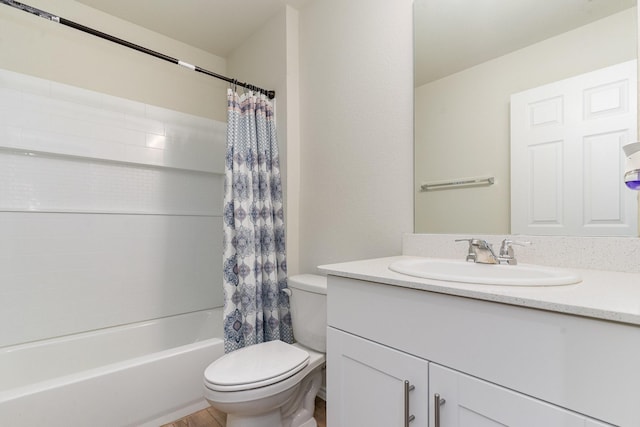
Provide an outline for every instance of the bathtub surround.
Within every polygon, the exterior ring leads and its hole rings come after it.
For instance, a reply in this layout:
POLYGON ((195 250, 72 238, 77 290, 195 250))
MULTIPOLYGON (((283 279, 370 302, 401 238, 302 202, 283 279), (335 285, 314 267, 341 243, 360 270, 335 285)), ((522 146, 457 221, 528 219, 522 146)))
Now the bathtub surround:
POLYGON ((587 237, 553 236, 501 235, 467 234, 404 234, 402 255, 418 256, 464 260, 466 256, 468 245, 464 242, 455 242, 456 239, 477 238, 486 240, 497 248, 502 240, 508 237, 515 241, 529 241, 533 243, 529 246, 524 247, 514 246, 518 262, 568 268, 592 269, 633 273, 640 273, 640 239, 627 237, 587 237))
POLYGON ((3 243, 0 259, 0 347, 204 309, 222 305, 221 266, 210 261, 221 254, 222 192, 225 124, 211 120, 3 70, 0 74, 0 135, 0 195, 0 233, 3 243))
POLYGON ((284 209, 276 128, 273 105, 265 95, 251 92, 241 94, 229 88, 227 95, 228 109, 227 138, 224 195, 224 222, 223 284, 225 293, 224 320, 225 351, 230 352, 243 347, 268 341, 279 340, 292 344, 293 340, 288 296, 282 291, 287 288, 284 209))

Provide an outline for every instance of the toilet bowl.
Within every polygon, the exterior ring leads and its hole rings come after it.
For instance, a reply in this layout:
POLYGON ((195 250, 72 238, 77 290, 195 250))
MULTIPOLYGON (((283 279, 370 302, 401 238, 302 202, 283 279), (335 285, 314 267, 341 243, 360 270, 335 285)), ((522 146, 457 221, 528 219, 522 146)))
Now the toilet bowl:
POLYGON ((325 362, 326 340, 326 278, 315 275, 297 275, 289 278, 289 292, 295 344, 287 344, 281 341, 271 341, 243 348, 227 354, 212 363, 204 372, 205 397, 212 406, 227 414, 227 427, 316 427, 317 423, 313 417, 316 396, 322 384, 322 372, 325 362))

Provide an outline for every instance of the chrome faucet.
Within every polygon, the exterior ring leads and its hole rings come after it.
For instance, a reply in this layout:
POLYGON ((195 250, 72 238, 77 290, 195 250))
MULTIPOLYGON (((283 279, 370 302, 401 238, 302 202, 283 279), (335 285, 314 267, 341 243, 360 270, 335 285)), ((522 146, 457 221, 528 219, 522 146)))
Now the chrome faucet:
POLYGON ((492 245, 485 240, 479 239, 456 239, 455 242, 460 242, 465 241, 469 243, 468 252, 466 257, 466 261, 471 261, 475 263, 497 264, 497 258, 493 249, 492 245))
POLYGON ((471 261, 475 263, 494 264, 501 264, 516 265, 517 261, 514 255, 513 245, 526 246, 532 243, 527 241, 518 242, 507 238, 502 241, 498 255, 494 252, 492 244, 482 239, 456 239, 456 242, 464 241, 469 243, 468 252, 466 257, 466 261, 471 261))

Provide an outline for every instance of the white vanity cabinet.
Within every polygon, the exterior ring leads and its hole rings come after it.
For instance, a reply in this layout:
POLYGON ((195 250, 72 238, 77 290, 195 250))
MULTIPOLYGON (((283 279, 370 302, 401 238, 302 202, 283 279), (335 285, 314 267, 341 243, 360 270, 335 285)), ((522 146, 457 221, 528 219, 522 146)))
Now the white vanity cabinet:
POLYGON ((632 325, 433 292, 354 278, 341 277, 330 272, 328 279, 327 424, 332 427, 422 426, 437 427, 598 427, 609 426, 640 427, 640 327, 632 325), (416 418, 405 425, 403 384, 406 379, 415 387, 409 394, 409 413, 416 418), (447 401, 440 408, 440 426, 435 425, 435 393, 447 401))
POLYGON ((550 404, 444 367, 333 328, 328 329, 328 375, 330 406, 328 425, 380 427, 397 426, 426 427, 502 427, 506 426, 523 427, 604 427, 608 425, 550 404), (436 424, 436 401, 439 402, 438 424, 436 424))

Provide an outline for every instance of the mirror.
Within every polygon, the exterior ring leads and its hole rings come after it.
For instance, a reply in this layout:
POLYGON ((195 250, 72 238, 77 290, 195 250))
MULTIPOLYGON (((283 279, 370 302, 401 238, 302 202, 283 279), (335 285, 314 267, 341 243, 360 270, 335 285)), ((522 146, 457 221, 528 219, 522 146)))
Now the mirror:
POLYGON ((634 59, 637 55, 637 22, 636 0, 571 0, 542 2, 537 0, 414 0, 415 111, 414 186, 414 233, 510 234, 510 172, 510 95, 516 93, 634 59), (441 182, 461 182, 468 178, 486 178, 493 177, 493 184, 483 183, 437 189, 441 182), (419 191, 424 183, 436 184, 435 191, 419 191))

